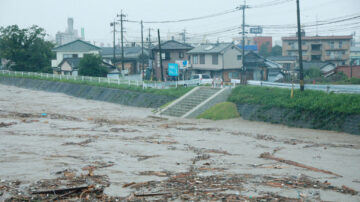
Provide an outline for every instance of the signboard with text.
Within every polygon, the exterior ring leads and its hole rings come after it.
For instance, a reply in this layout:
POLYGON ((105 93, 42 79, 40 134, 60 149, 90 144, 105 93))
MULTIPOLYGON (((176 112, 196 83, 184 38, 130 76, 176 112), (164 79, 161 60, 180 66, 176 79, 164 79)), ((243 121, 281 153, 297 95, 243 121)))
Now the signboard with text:
POLYGON ((254 28, 250 28, 250 33, 253 34, 261 34, 263 32, 262 27, 252 27, 254 28))
POLYGON ((169 63, 168 66, 168 75, 171 76, 179 76, 179 68, 178 64, 174 63, 169 63))

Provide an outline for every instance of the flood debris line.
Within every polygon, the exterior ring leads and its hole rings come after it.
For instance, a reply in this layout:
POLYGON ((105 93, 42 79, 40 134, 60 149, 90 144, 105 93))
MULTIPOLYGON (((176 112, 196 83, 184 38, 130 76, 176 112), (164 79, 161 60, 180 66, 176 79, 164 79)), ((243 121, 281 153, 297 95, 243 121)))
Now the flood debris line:
POLYGON ((299 201, 299 199, 280 196, 273 193, 264 193, 259 196, 252 197, 241 195, 240 192, 247 190, 243 185, 247 183, 249 180, 253 180, 259 178, 259 176, 249 175, 230 175, 200 176, 195 172, 186 172, 184 173, 180 173, 173 175, 167 179, 162 181, 135 182, 131 182, 123 185, 124 188, 128 188, 136 190, 125 199, 132 201, 140 201, 144 199, 149 201, 158 200, 162 201, 171 200, 196 201, 227 201, 250 200, 261 201, 259 200, 269 201, 273 200, 278 201, 278 200, 289 201, 299 201))
POLYGON ((79 142, 75 143, 76 142, 68 142, 61 144, 64 145, 77 145, 84 146, 94 141, 95 140, 89 139, 79 142))
POLYGON ((40 180, 30 185, 22 185, 20 181, 9 182, 7 181, 1 181, 0 188, 1 196, 5 196, 3 199, 6 201, 42 201, 65 200, 80 200, 84 199, 89 200, 101 200, 108 197, 103 194, 104 188, 109 186, 110 184, 108 177, 104 175, 95 175, 83 174, 77 175, 74 170, 65 170, 63 171, 56 172, 56 174, 61 176, 55 179, 46 179, 40 180))
POLYGON ((348 187, 344 185, 341 187, 337 187, 332 185, 327 181, 321 182, 317 180, 311 180, 308 176, 302 175, 299 176, 301 177, 292 177, 294 178, 289 177, 281 178, 277 178, 271 179, 267 181, 263 181, 264 185, 274 187, 298 189, 301 188, 305 189, 306 188, 319 189, 326 190, 330 190, 338 192, 345 194, 355 195, 359 193, 353 189, 348 187))
POLYGON ((142 132, 136 129, 132 129, 122 128, 112 128, 111 127, 110 132, 116 132, 114 133, 121 132, 128 132, 126 133, 133 132, 142 132))
POLYGON ((260 158, 268 159, 277 161, 283 163, 299 167, 303 168, 316 172, 321 172, 327 174, 333 175, 338 177, 342 177, 341 175, 334 173, 330 171, 325 170, 316 168, 314 167, 308 166, 294 161, 288 160, 282 158, 276 157, 272 155, 268 152, 266 152, 261 154, 260 153, 260 158))
POLYGON ((0 129, 2 127, 6 127, 16 124, 16 122, 11 122, 7 123, 3 122, 0 122, 0 129))

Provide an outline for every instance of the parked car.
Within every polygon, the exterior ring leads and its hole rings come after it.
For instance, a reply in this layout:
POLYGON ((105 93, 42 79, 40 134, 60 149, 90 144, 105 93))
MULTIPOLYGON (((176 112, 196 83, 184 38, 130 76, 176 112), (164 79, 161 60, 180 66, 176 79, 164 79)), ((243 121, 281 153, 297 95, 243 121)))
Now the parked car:
POLYGON ((198 80, 198 83, 196 84, 201 85, 208 84, 212 84, 213 79, 208 75, 204 74, 196 74, 192 75, 192 76, 190 80, 198 80))

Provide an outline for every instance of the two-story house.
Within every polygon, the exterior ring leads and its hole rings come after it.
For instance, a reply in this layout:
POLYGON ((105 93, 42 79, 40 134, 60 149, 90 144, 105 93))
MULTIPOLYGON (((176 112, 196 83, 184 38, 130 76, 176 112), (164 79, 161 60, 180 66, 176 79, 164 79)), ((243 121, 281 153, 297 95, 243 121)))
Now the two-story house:
MULTIPOLYGON (((161 43, 161 50, 163 70, 163 75, 165 80, 169 80, 168 73, 168 67, 169 63, 179 63, 179 61, 183 61, 188 59, 187 55, 186 54, 189 50, 193 49, 193 47, 185 43, 181 43, 177 41, 173 40, 172 40, 161 43)), ((154 60, 154 73, 157 79, 161 79, 160 53, 159 48, 157 45, 156 47, 152 48, 152 57, 154 60)))
POLYGON ((190 56, 191 66, 193 73, 207 74, 214 78, 222 78, 222 80, 227 82, 233 79, 240 79, 240 72, 242 65, 242 53, 241 49, 232 43, 218 43, 214 44, 203 44, 186 53, 190 56))
MULTIPOLYGON (((305 32, 302 35, 302 50, 303 60, 308 62, 312 61, 316 61, 329 62, 339 65, 349 64, 350 58, 350 49, 351 41, 353 37, 351 35, 347 36, 305 36, 305 32)), ((282 37, 283 56, 298 56, 298 37, 282 37)))
POLYGON ((62 74, 63 75, 67 74, 68 75, 77 75, 78 69, 77 65, 78 65, 81 58, 86 54, 95 54, 99 55, 101 50, 100 48, 87 42, 80 40, 76 40, 71 42, 55 47, 52 51, 56 52, 56 59, 51 61, 51 64, 54 71, 54 73, 62 74))

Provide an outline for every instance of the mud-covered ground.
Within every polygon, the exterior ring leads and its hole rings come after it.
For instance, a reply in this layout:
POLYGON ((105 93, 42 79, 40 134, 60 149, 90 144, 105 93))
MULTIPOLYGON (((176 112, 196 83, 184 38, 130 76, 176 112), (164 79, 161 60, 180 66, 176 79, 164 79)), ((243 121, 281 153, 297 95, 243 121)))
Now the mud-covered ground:
POLYGON ((55 200, 59 199, 120 200, 226 200, 230 201, 239 200, 269 201, 274 200, 293 201, 306 199, 316 201, 360 201, 360 136, 327 131, 293 128, 265 123, 247 121, 240 119, 220 121, 197 120, 155 116, 151 109, 130 107, 102 102, 76 98, 60 94, 35 91, 0 85, 0 200, 55 200))

